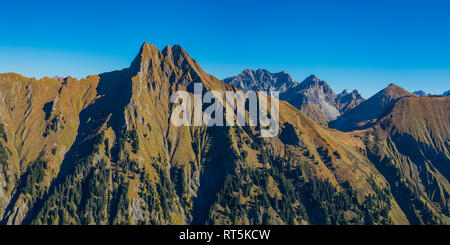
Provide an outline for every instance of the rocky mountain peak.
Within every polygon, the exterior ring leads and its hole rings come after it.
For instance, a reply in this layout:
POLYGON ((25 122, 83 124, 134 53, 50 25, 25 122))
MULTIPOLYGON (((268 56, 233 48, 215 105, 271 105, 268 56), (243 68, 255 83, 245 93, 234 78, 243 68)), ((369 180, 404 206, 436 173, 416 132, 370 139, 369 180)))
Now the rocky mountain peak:
POLYGON ((341 93, 337 94, 337 98, 344 98, 344 97, 356 99, 362 99, 362 97, 358 90, 355 89, 353 90, 349 93, 347 89, 344 89, 341 93))
POLYGON ((355 95, 363 97, 358 93, 360 92, 356 89, 354 89, 354 91, 353 89, 351 93, 355 95))
POLYGON ((305 79, 304 81, 320 81, 320 79, 318 79, 316 75, 312 74, 310 75, 306 78, 305 79))
POLYGON ((172 48, 170 45, 166 45, 162 51, 161 51, 163 55, 164 56, 173 57, 173 53, 172 48))
POLYGON ((330 86, 324 81, 320 79, 314 75, 309 75, 304 81, 299 84, 299 86, 301 89, 305 89, 312 88, 319 89, 323 90, 325 94, 327 94, 330 99, 335 97, 336 96, 334 92, 330 86))
POLYGON ((135 58, 132 62, 130 68, 134 71, 144 70, 148 69, 149 61, 157 57, 160 53, 159 51, 154 44, 150 44, 146 42, 144 42, 141 46, 138 53, 135 58))
POLYGON ((280 93, 284 93, 287 89, 296 86, 298 83, 292 80, 288 73, 282 72, 276 73, 272 73, 265 69, 260 69, 254 70, 247 68, 240 73, 236 76, 224 79, 224 82, 232 85, 240 89, 245 90, 256 90, 261 91, 265 90, 280 91, 280 93))
POLYGON ((336 106, 342 114, 343 114, 352 109, 364 101, 364 99, 355 88, 350 94, 347 89, 344 89, 341 93, 336 96, 336 106))
POLYGON ((189 59, 190 60, 191 58, 188 53, 187 53, 185 49, 183 49, 180 45, 176 44, 172 47, 173 56, 175 60, 176 61, 189 59))

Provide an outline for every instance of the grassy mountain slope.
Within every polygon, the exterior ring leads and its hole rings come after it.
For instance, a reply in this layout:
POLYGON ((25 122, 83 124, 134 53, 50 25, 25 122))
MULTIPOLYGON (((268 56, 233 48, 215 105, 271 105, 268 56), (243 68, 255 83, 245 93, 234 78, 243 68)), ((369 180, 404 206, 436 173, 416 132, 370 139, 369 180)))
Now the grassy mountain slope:
POLYGON ((408 217, 414 223, 442 223, 448 221, 449 211, 449 192, 450 188, 449 179, 450 175, 449 168, 450 164, 449 143, 450 122, 449 118, 450 96, 436 97, 427 97, 405 97, 396 102, 390 110, 385 113, 373 127, 364 132, 369 153, 371 159, 390 182, 391 190, 397 198, 408 217))
POLYGON ((38 159, 45 159, 47 172, 43 177, 40 184, 36 189, 44 190, 49 184, 51 180, 59 170, 59 166, 65 155, 73 143, 79 122, 78 115, 85 107, 95 99, 95 87, 93 78, 89 78, 79 81, 68 77, 64 82, 60 82, 46 78, 39 80, 27 78, 12 73, 1 75, 0 84, 0 110, 1 126, 4 130, 4 138, 1 143, 4 154, 0 179, 3 187, 0 192, 0 214, 8 218, 13 224, 15 219, 21 220, 28 209, 28 205, 37 193, 17 192, 18 188, 23 188, 27 179, 33 177, 26 173, 38 159), (13 202, 23 204, 14 207, 13 202), (4 214, 6 208, 10 210, 9 214, 4 214))
POLYGON ((368 159, 363 141, 352 133, 345 133, 320 126, 290 104, 280 101, 280 135, 272 138, 260 138, 260 127, 174 127, 170 122, 170 116, 174 105, 169 102, 170 95, 177 90, 192 91, 193 82, 201 82, 206 90, 237 90, 206 73, 179 45, 165 47, 161 52, 155 46, 145 43, 129 68, 89 77, 78 81, 69 78, 67 82, 48 79, 36 80, 9 74, 0 75, 0 97, 5 103, 0 106, 1 119, 7 140, 0 136, 1 146, 6 152, 1 159, 5 170, 0 178, 2 211, 0 217, 4 224, 277 224, 405 224, 409 221, 391 193, 388 182, 368 159))

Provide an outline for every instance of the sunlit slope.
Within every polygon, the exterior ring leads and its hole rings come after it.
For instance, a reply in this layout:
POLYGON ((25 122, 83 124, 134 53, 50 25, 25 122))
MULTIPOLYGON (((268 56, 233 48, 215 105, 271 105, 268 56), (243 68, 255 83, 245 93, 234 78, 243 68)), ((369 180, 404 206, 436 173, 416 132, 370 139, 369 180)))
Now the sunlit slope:
POLYGON ((47 78, 39 80, 24 77, 17 74, 0 74, 0 127, 4 128, 6 137, 1 144, 6 153, 3 170, 0 174, 3 188, 0 192, 0 215, 10 218, 12 223, 23 218, 29 207, 28 205, 34 194, 18 193, 17 188, 21 177, 26 178, 26 171, 38 157, 46 159, 46 167, 47 171, 39 188, 44 190, 59 171, 59 167, 66 153, 71 147, 75 139, 79 123, 78 118, 79 113, 90 103, 95 99, 96 94, 95 89, 96 83, 93 77, 78 81, 69 77, 62 81, 58 81, 47 78), (7 207, 10 211, 14 210, 15 218, 3 213, 7 207))

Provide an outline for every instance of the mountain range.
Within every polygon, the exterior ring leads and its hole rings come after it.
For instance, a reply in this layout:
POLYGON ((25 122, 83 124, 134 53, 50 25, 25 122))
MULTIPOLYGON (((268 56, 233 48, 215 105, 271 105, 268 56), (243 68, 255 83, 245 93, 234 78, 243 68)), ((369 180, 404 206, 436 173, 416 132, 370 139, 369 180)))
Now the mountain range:
MULTIPOLYGON (((441 96, 439 95, 434 95, 430 93, 426 93, 426 92, 422 90, 417 90, 419 91, 414 91, 413 93, 420 96, 441 96)), ((444 92, 443 91, 442 96, 445 96, 450 94, 450 90, 448 90, 444 92)))
POLYGON ((128 68, 86 77, 80 80, 73 78, 29 78, 13 73, 0 74, 0 223, 5 224, 448 224, 450 220, 449 96, 418 96, 392 84, 365 101, 357 91, 335 94, 328 84, 312 75, 300 83, 293 81, 287 72, 271 73, 265 70, 246 70, 237 76, 221 80, 209 74, 178 44, 159 50, 152 44, 144 43, 128 68), (204 91, 279 90, 280 134, 271 138, 260 138, 260 125, 224 127, 188 126, 175 127, 169 121, 174 107, 169 98, 175 91, 184 90, 193 96, 193 83, 203 83, 204 91))
POLYGON ((326 82, 319 79, 313 75, 307 77, 304 81, 300 82, 293 81, 289 74, 285 72, 273 73, 263 69, 254 70, 246 69, 237 76, 224 79, 223 81, 245 91, 252 90, 261 91, 274 90, 280 92, 279 98, 290 103, 314 120, 320 124, 325 125, 330 121, 334 120, 342 114, 360 104, 364 100, 357 90, 353 90, 350 94, 346 89, 337 95, 326 82))

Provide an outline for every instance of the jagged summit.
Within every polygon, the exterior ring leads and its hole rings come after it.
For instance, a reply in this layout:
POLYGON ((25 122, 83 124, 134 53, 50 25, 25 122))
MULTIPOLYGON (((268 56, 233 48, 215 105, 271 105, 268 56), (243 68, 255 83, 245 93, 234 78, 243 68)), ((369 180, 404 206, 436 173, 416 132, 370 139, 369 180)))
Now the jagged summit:
POLYGON ((288 73, 284 72, 272 73, 265 69, 261 69, 253 70, 249 68, 245 68, 239 75, 232 77, 224 79, 224 82, 232 85, 238 88, 246 91, 249 90, 265 91, 270 90, 276 90, 281 92, 279 93, 284 93, 287 89, 296 86, 298 83, 294 81, 288 73))
POLYGON ((144 42, 141 46, 141 47, 138 54, 139 55, 143 56, 153 54, 159 51, 157 47, 152 43, 144 42))
POLYGON ((213 87, 213 83, 211 82, 212 76, 204 72, 200 66, 180 45, 176 44, 172 46, 167 45, 160 51, 155 45, 144 42, 135 58, 131 64, 130 67, 131 74, 140 74, 141 79, 150 76, 152 72, 161 72, 160 69, 166 75, 172 74, 169 80, 169 83, 180 83, 186 85, 188 84, 187 80, 194 80, 194 82, 201 82, 208 87, 213 87))
POLYGON ((304 79, 304 81, 319 81, 320 79, 319 80, 315 74, 310 74, 309 76, 304 79))
POLYGON ((360 95, 358 90, 356 89, 354 89, 349 93, 348 89, 344 89, 339 95, 344 96, 351 94, 355 96, 359 97, 362 95, 360 95))
POLYGON ((311 74, 302 81, 299 85, 302 89, 310 87, 320 86, 324 86, 329 87, 329 85, 324 81, 318 78, 316 75, 312 74, 311 74))
POLYGON ((330 93, 334 94, 334 92, 326 81, 320 79, 316 76, 314 75, 310 75, 299 84, 299 85, 302 89, 306 88, 317 87, 322 87, 325 91, 325 93, 330 93))
POLYGON ((164 57, 171 57, 174 61, 181 59, 181 58, 186 59, 188 58, 191 59, 189 55, 180 45, 176 44, 171 47, 170 45, 166 45, 161 51, 152 43, 144 42, 141 46, 136 57, 132 63, 142 63, 143 61, 147 61, 150 59, 160 59, 164 57))
POLYGON ((181 58, 188 59, 192 59, 189 55, 186 50, 179 45, 178 44, 174 44, 172 48, 173 56, 177 60, 181 58))
POLYGON ((352 109, 363 102, 365 100, 364 99, 358 91, 358 90, 354 89, 350 94, 347 89, 345 89, 339 94, 337 94, 336 99, 336 106, 342 114, 344 114, 348 111, 352 109))
POLYGON ((309 108, 305 111, 310 117, 315 118, 320 118, 324 116, 327 121, 336 119, 340 114, 339 110, 336 108, 335 103, 336 95, 332 89, 325 81, 321 80, 314 75, 310 75, 300 83, 291 89, 286 93, 286 100, 288 101, 296 107, 302 109, 306 106, 311 107, 317 107, 317 109, 313 109, 309 108), (324 115, 315 115, 316 113, 312 114, 309 112, 319 112, 324 115))
POLYGON ((146 63, 149 59, 157 53, 159 53, 159 51, 154 44, 149 44, 148 42, 144 42, 141 46, 135 58, 132 62, 130 66, 131 69, 141 69, 141 65, 146 63))

